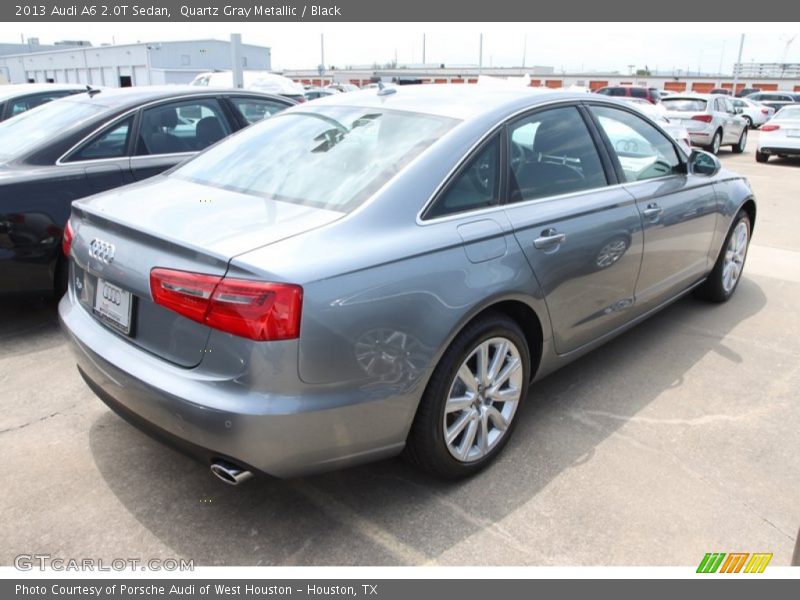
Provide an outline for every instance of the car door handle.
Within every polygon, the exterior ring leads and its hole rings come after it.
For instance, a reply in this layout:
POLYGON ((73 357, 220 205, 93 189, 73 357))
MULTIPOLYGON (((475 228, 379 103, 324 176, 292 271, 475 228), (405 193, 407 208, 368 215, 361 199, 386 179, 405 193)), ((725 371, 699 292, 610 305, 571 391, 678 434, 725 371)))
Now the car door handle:
POLYGON ((656 203, 652 203, 645 208, 642 212, 643 215, 648 218, 654 218, 660 216, 663 212, 663 208, 656 203))
POLYGON ((550 228, 541 232, 540 236, 534 240, 534 247, 538 249, 543 249, 560 244, 566 241, 566 234, 557 232, 554 228, 550 228))

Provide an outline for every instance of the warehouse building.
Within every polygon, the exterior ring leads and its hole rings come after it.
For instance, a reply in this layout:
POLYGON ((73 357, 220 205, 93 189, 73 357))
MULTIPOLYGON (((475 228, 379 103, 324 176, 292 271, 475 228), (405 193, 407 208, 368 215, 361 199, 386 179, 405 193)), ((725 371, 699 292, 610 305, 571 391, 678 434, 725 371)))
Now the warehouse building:
MULTIPOLYGON (((83 46, 22 52, 13 50, 4 54, 0 44, 0 78, 12 83, 43 83, 47 82, 80 83, 111 87, 189 83, 199 73, 216 70, 231 70, 231 49, 229 41, 211 40, 191 40, 127 44, 123 45, 83 46)), ((242 68, 250 70, 269 70, 271 66, 270 48, 262 46, 241 44, 242 68)))

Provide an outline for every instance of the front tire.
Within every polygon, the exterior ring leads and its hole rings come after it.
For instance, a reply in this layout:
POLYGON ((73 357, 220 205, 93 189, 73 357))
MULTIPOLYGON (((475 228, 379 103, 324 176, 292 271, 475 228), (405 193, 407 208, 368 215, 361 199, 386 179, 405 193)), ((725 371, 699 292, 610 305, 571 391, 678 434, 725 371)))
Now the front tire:
POLYGON ((517 323, 502 313, 490 312, 473 321, 455 338, 435 369, 421 400, 407 440, 405 456, 422 469, 442 478, 457 479, 472 475, 490 463, 502 450, 510 437, 516 423, 519 405, 524 401, 531 373, 530 352, 524 335, 517 323))
POLYGON ((745 262, 751 234, 751 223, 749 215, 742 209, 737 215, 726 238, 714 267, 707 279, 696 291, 696 295, 703 299, 719 303, 727 301, 733 294, 740 281, 745 262))

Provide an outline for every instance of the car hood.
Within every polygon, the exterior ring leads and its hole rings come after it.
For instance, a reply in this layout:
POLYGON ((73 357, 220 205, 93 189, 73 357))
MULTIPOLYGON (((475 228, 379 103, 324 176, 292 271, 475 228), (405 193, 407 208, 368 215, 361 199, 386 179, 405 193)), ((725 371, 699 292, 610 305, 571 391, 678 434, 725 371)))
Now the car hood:
POLYGON ((265 198, 187 181, 176 177, 157 176, 148 180, 76 201, 72 209, 82 217, 132 230, 140 234, 152 236, 223 258, 229 259, 237 255, 317 228, 341 218, 344 213, 265 198))

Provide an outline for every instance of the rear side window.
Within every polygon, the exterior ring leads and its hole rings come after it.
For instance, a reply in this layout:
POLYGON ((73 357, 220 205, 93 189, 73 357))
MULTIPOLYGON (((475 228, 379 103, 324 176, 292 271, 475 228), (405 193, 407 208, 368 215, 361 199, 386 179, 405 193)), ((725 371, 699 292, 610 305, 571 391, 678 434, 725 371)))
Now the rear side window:
POLYGON ((594 142, 577 108, 566 107, 541 111, 511 124, 509 140, 509 202, 516 202, 592 189, 607 185, 607 179, 594 142))
POLYGON ((261 120, 287 108, 287 104, 262 99, 245 97, 233 97, 229 98, 236 108, 246 121, 251 124, 261 120))
POLYGON ((499 203, 500 146, 499 136, 495 135, 493 139, 481 149, 478 153, 466 166, 425 214, 426 219, 472 210, 488 207, 499 203))
POLYGON ((670 111, 689 112, 703 112, 706 110, 707 104, 706 100, 700 99, 674 98, 669 98, 669 97, 662 100, 662 104, 666 110, 670 111))
POLYGON ((69 157, 68 161, 92 160, 106 158, 118 158, 127 155, 128 142, 132 127, 133 117, 131 116, 120 123, 113 126, 105 131, 100 133, 84 145, 69 157))
POLYGON ((152 155, 197 152, 219 141, 231 133, 230 127, 216 99, 196 99, 151 107, 142 111, 136 148, 136 155, 152 155))
POLYGON ((674 146, 660 131, 641 118, 628 112, 614 108, 594 106, 590 109, 596 115, 602 129, 608 138, 629 183, 683 172, 682 165, 674 146))
POLYGON ((633 97, 646 99, 647 95, 646 90, 645 90, 641 88, 631 88, 631 96, 633 97))

